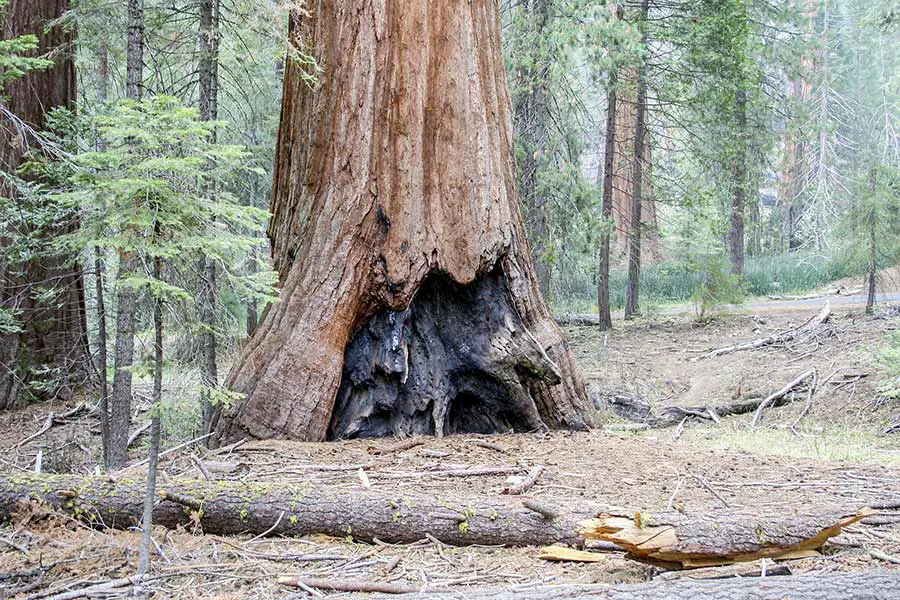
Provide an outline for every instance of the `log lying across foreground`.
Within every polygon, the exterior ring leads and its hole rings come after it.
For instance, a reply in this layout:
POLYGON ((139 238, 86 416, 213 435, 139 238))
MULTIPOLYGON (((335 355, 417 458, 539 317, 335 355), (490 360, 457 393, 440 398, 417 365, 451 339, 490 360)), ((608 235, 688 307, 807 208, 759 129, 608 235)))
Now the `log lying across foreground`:
MULTIPOLYGON (((523 546, 559 543, 576 544, 583 540, 576 532, 579 520, 591 516, 590 511, 566 512, 551 520, 508 496, 436 499, 432 496, 358 489, 348 490, 333 486, 269 484, 234 481, 190 481, 173 482, 160 487, 160 499, 154 512, 154 522, 167 528, 201 526, 204 532, 217 535, 258 534, 289 536, 321 534, 367 541, 378 539, 386 542, 409 543, 421 540, 428 534, 448 544, 469 546, 473 544, 523 546)), ((0 479, 0 520, 7 520, 21 500, 40 500, 93 525, 114 528, 128 528, 140 520, 145 492, 145 481, 51 475, 21 474, 0 479)))
MULTIPOLYGON (((766 517, 729 512, 691 514, 663 513, 657 515, 604 508, 580 500, 576 506, 546 506, 532 500, 519 501, 508 496, 436 499, 432 496, 311 485, 264 484, 236 481, 179 481, 162 486, 153 521, 168 528, 200 526, 205 533, 224 535, 241 534, 295 536, 322 534, 365 541, 415 542, 430 536, 452 545, 542 546, 555 544, 582 545, 587 537, 613 542, 639 559, 677 567, 691 567, 783 556, 788 553, 819 548, 843 527, 875 512, 867 509, 852 513, 804 514, 794 512, 766 517)), ((135 525, 141 517, 145 486, 144 481, 50 475, 24 474, 0 479, 0 520, 14 515, 20 502, 39 500, 96 527, 126 528, 135 525)))
POLYGON ((889 600, 900 598, 900 570, 806 575, 801 576, 708 580, 656 581, 641 584, 613 586, 591 585, 572 585, 537 587, 525 589, 481 590, 442 593, 428 592, 388 596, 367 596, 373 600, 410 600, 427 598, 431 600, 666 600, 674 599, 731 600, 889 600))

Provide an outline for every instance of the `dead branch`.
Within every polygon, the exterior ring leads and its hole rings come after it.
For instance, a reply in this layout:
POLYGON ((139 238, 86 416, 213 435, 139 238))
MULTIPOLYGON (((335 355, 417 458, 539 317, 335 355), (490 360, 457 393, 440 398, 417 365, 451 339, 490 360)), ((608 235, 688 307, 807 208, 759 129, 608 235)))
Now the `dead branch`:
POLYGON ((302 578, 287 576, 282 576, 277 579, 279 584, 292 587, 321 589, 330 591, 393 594, 413 594, 423 592, 434 592, 447 591, 441 589, 422 586, 420 587, 372 581, 336 579, 308 578, 302 578))
POLYGON ((379 455, 395 453, 411 449, 425 444, 425 441, 421 439, 408 439, 389 446, 383 447, 371 446, 367 448, 367 453, 375 455, 379 455))
POLYGON ((664 428, 681 424, 686 419, 697 419, 707 421, 719 422, 721 417, 744 414, 759 410, 760 406, 772 408, 782 406, 789 403, 788 393, 810 376, 814 371, 807 371, 783 388, 764 398, 758 398, 711 406, 698 406, 690 407, 668 406, 655 413, 649 404, 639 399, 621 395, 610 395, 606 397, 606 404, 616 415, 650 428, 664 428))
POLYGON ((783 398, 792 390, 809 377, 815 377, 815 370, 810 370, 801 374, 784 387, 769 396, 762 401, 757 408, 751 423, 751 427, 756 427, 761 417, 763 410, 776 400, 783 398))
POLYGON ((537 465, 529 471, 528 475, 520 482, 506 487, 501 492, 501 494, 516 495, 520 495, 530 490, 535 484, 545 469, 542 465, 537 465))
POLYGON ((695 361, 705 359, 712 358, 736 352, 759 349, 773 344, 789 342, 803 335, 811 333, 823 323, 827 321, 830 315, 830 301, 826 301, 822 309, 813 317, 799 327, 769 336, 744 343, 716 349, 710 352, 694 358, 695 361))

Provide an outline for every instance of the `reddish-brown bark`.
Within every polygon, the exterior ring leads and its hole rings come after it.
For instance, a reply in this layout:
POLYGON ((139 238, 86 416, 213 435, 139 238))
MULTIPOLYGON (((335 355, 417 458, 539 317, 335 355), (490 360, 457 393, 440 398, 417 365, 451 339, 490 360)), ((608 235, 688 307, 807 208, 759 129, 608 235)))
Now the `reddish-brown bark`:
MULTIPOLYGON (((589 403, 562 336, 540 296, 518 206, 513 167, 511 110, 501 50, 498 8, 495 0, 410 1, 406 2, 317 0, 308 3, 308 16, 294 16, 291 27, 293 42, 311 50, 322 70, 315 86, 302 81, 299 63, 288 61, 277 152, 270 233, 282 287, 281 299, 268 310, 227 381, 229 387, 247 396, 232 409, 218 412, 213 421, 217 439, 282 436, 314 440, 326 437, 345 366, 345 348, 378 313, 388 322, 408 308, 426 279, 435 283, 434 302, 417 311, 440 316, 443 300, 452 305, 460 288, 490 279, 491 299, 501 305, 483 331, 474 322, 468 334, 482 340, 499 339, 482 369, 486 378, 504 378, 503 392, 520 400, 524 392, 546 426, 582 428, 592 423, 589 403), (512 370, 520 373, 519 383, 504 381, 512 370)), ((383 338, 401 360, 396 385, 403 387, 410 369, 419 358, 435 383, 455 377, 404 340, 383 338)), ((435 404, 453 399, 432 397, 435 404)))
MULTIPOLYGON (((51 393, 68 393, 82 381, 89 359, 87 344, 83 281, 80 268, 66 257, 45 256, 24 264, 17 264, 3 256, 0 260, 0 306, 20 311, 22 333, 0 336, 0 409, 14 403, 22 383, 26 383, 29 370, 39 368, 59 369, 59 385, 51 393), (34 293, 38 287, 53 289, 56 293, 51 302, 35 300, 34 293)), ((45 128, 49 111, 55 107, 74 108, 76 96, 73 34, 59 26, 47 28, 48 23, 60 17, 68 8, 68 0, 12 0, 6 7, 3 36, 9 39, 25 34, 37 35, 40 47, 33 54, 51 57, 54 66, 46 70, 33 72, 9 84, 3 92, 5 107, 22 122, 18 124, 7 118, 0 119, 0 168, 10 173, 18 168, 33 138, 25 129, 41 130, 45 128)), ((14 243, 12 239, 0 239, 0 253, 7 254, 1 247, 14 243)), ((11 194, 15 191, 0 184, 0 193, 11 194)), ((59 232, 46 231, 38 234, 48 238, 59 232)), ((21 223, 25 227, 32 227, 31 223, 21 223)))

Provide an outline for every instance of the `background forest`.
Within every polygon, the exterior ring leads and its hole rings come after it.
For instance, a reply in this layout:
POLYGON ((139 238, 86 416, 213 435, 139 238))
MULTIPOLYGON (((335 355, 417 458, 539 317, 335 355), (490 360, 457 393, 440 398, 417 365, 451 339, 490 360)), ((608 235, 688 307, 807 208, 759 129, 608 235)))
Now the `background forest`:
MULTIPOLYGON (((872 301, 882 268, 896 265, 900 251, 900 60, 900 7, 892 0, 733 0, 604 2, 585 0, 523 0, 502 3, 504 49, 513 104, 519 190, 541 288, 557 312, 600 313, 601 328, 611 328, 613 312, 623 309, 627 319, 671 303, 693 302, 700 315, 749 295, 790 295, 840 278, 868 276, 872 301)), ((167 359, 197 372, 203 402, 189 405, 195 416, 170 425, 200 432, 213 403, 230 401, 220 388, 219 364, 255 327, 259 313, 275 292, 265 233, 285 60, 298 61, 312 86, 319 67, 286 37, 288 18, 304 19, 303 2, 287 0, 74 0, 67 2, 40 1, 35 4, 57 41, 50 46, 29 35, 6 39, 0 46, 7 146, 26 149, 4 155, 4 199, 0 199, 5 295, 0 314, 0 334, 5 336, 3 404, 77 387, 70 377, 99 378, 110 412, 111 464, 123 462, 133 376, 154 379, 152 397, 161 398, 161 366, 167 359), (72 343, 63 360, 14 341, 40 329, 42 312, 60 306, 71 269, 83 271, 88 308, 87 339, 72 343), (29 120, 16 106, 15 82, 28 73, 70 65, 65 102, 29 120), (28 270, 36 263, 54 265, 40 276, 28 270)))

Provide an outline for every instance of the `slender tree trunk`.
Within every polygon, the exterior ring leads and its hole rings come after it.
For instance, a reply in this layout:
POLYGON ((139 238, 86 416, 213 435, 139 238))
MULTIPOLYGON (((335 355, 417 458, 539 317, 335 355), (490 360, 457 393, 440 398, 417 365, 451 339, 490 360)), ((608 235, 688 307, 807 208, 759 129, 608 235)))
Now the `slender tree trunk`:
MULTIPOLYGON (((41 247, 19 252, 18 241, 0 236, 0 308, 16 311, 20 332, 0 335, 0 409, 12 406, 20 392, 41 372, 41 392, 28 391, 37 398, 67 397, 90 378, 90 353, 87 333, 83 273, 76 261, 53 250, 49 241, 77 227, 77 214, 65 215, 61 222, 37 223, 20 219, 20 212, 15 210, 0 216, 6 228, 20 231, 41 247), (52 299, 46 300, 47 291, 53 291, 52 299)), ((33 55, 52 55, 54 63, 49 69, 30 73, 8 84, 3 92, 5 106, 25 124, 27 131, 10 121, 0 119, 0 169, 11 174, 18 169, 26 152, 35 145, 35 132, 45 129, 48 111, 58 107, 74 109, 77 100, 73 32, 57 25, 49 27, 50 23, 60 18, 69 8, 69 0, 13 0, 6 6, 1 39, 11 39, 24 34, 34 34, 38 39, 38 48, 33 55)), ((16 197, 12 184, 0 183, 0 194, 17 202, 41 201, 16 197)), ((23 205, 22 212, 27 213, 29 209, 23 205)))
POLYGON ((314 440, 355 436, 433 434, 586 427, 594 422, 594 413, 560 331, 539 293, 516 194, 510 104, 500 41, 499 11, 496 0, 447 1, 407 0, 385 11, 367 0, 309 1, 308 16, 293 16, 291 38, 306 40, 323 72, 315 87, 302 82, 297 61, 288 61, 276 158, 270 236, 282 286, 281 301, 271 306, 227 379, 227 386, 245 398, 214 416, 215 443, 242 437, 289 437, 314 440))
POLYGON ((95 247, 95 258, 94 263, 95 273, 96 307, 98 326, 97 344, 98 348, 98 369, 100 381, 100 390, 99 407, 101 419, 101 435, 104 465, 108 464, 108 458, 107 454, 110 441, 109 405, 108 386, 108 366, 107 345, 108 341, 106 309, 104 295, 104 263, 101 248, 95 247))
MULTIPOLYGON (((118 469, 126 466, 128 433, 131 422, 132 376, 131 370, 134 356, 134 341, 137 304, 137 292, 132 288, 122 283, 138 270, 137 256, 130 252, 122 252, 119 257, 119 270, 117 278, 117 313, 113 389, 110 401, 110 441, 107 453, 109 469, 118 469)), ((137 102, 142 99, 143 83, 143 41, 144 23, 143 0, 128 0, 128 18, 126 70, 126 97, 137 102)))
POLYGON ((128 25, 127 34, 126 81, 126 98, 140 102, 143 94, 143 61, 144 39, 144 0, 127 0, 128 25))
POLYGON ((729 251, 731 262, 731 271, 739 280, 743 279, 745 256, 745 223, 744 225, 747 181, 747 153, 746 149, 747 139, 746 91, 742 88, 736 91, 735 102, 739 142, 738 143, 739 148, 734 163, 733 171, 734 175, 732 201, 730 216, 730 228, 728 238, 729 251))
MULTIPOLYGON (((646 58, 642 58, 642 63, 637 70, 637 96, 632 189, 631 215, 629 229, 628 279, 626 295, 625 319, 632 319, 638 312, 641 263, 641 252, 643 185, 646 127, 647 100, 646 58)), ((641 46, 648 53, 648 37, 646 29, 646 23, 649 7, 649 0, 642 0, 640 16, 640 25, 643 31, 641 46)))
POLYGON ((97 99, 100 104, 104 104, 108 101, 109 95, 110 70, 109 59, 109 46, 108 41, 105 37, 100 40, 98 63, 98 78, 97 99))
MULTIPOLYGON (((611 310, 609 296, 610 250, 614 224, 612 219, 615 145, 616 136, 618 67, 610 68, 607 95, 607 109, 603 168, 602 201, 603 232, 601 236, 601 244, 598 268, 598 306, 599 326, 601 331, 607 331, 612 329, 611 310)), ((617 7, 617 17, 622 18, 622 7, 617 7)))
MULTIPOLYGON (((202 429, 207 432, 212 416, 211 391, 218 385, 217 362, 217 337, 215 331, 215 307, 217 294, 216 265, 208 256, 202 256, 198 264, 201 273, 198 297, 199 315, 202 328, 201 337, 202 344, 201 383, 202 429)), ((212 121, 217 120, 219 25, 219 0, 202 0, 200 7, 200 23, 199 40, 201 51, 199 70, 199 99, 201 120, 212 121)), ((210 187, 206 192, 211 200, 215 190, 210 187)), ((215 139, 215 131, 211 136, 215 139)))
POLYGON ((877 227, 877 210, 876 205, 877 173, 874 167, 870 169, 869 180, 869 199, 865 223, 867 238, 867 267, 866 278, 867 298, 865 312, 869 315, 873 314, 876 297, 877 251, 876 231, 877 227))
MULTIPOLYGON (((150 435, 150 440, 148 476, 143 506, 142 531, 138 570, 137 575, 142 576, 146 575, 149 569, 152 538, 153 514, 156 501, 156 486, 161 434, 161 415, 163 360, 163 326, 162 299, 157 296, 154 300, 154 372, 150 435)), ((154 260, 154 278, 157 282, 162 280, 162 259, 157 256, 154 260)))

